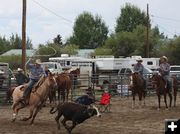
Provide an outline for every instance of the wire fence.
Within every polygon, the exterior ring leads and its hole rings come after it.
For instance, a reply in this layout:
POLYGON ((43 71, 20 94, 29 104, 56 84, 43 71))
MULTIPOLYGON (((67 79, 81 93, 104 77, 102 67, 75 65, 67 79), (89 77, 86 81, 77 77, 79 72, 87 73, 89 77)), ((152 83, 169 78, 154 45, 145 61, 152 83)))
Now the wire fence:
MULTIPOLYGON (((70 97, 69 100, 74 100, 80 96, 86 94, 86 90, 90 87, 91 87, 96 99, 100 99, 101 96, 104 91, 104 81, 106 81, 109 83, 105 85, 107 85, 110 92, 112 96, 123 97, 127 97, 131 96, 132 92, 129 89, 129 88, 132 83, 132 81, 130 77, 130 74, 118 74, 120 75, 114 74, 94 74, 91 76, 90 76, 86 74, 81 74, 77 77, 72 79, 71 93, 69 97, 70 97)), ((10 87, 15 85, 15 81, 13 81, 10 79, 6 79, 0 88, 0 104, 5 100, 6 92, 10 87)), ((152 74, 147 74, 145 75, 147 90, 147 96, 155 95, 155 90, 152 85, 151 78, 152 74)), ((0 80, 1 82, 1 78, 0 80)))

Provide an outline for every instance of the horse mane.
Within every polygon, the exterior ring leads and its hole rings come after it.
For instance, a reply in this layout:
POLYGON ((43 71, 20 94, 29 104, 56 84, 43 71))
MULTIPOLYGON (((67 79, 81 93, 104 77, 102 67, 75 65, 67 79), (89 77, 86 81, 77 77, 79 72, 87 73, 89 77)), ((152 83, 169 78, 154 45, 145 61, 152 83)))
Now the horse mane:
POLYGON ((132 74, 133 81, 133 85, 136 86, 143 86, 143 81, 139 74, 135 72, 135 73, 132 74))
POLYGON ((44 75, 42 76, 41 76, 39 80, 35 85, 32 91, 33 92, 34 92, 42 85, 46 78, 44 75))
POLYGON ((159 75, 159 74, 155 74, 151 77, 154 78, 156 79, 154 80, 158 83, 156 84, 159 85, 162 83, 160 82, 165 82, 162 77, 162 76, 159 75))

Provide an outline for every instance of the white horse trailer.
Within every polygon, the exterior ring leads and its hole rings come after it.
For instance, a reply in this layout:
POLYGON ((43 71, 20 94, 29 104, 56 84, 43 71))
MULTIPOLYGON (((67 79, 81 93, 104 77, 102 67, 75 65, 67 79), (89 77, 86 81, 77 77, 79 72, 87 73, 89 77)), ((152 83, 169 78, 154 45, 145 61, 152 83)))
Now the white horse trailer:
POLYGON ((81 74, 85 74, 91 76, 92 72, 92 66, 94 61, 93 59, 89 59, 80 57, 51 57, 53 58, 49 58, 49 61, 53 62, 57 62, 61 64, 61 65, 64 70, 67 69, 73 69, 80 68, 80 70, 81 74))

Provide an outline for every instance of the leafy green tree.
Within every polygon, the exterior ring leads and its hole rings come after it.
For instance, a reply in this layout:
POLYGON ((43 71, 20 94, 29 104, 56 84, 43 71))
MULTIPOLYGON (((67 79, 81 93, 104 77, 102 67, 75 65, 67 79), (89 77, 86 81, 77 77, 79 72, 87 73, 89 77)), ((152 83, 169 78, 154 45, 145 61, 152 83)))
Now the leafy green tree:
MULTIPOLYGON (((117 57, 122 56, 126 56, 124 57, 135 55, 141 55, 142 57, 146 56, 144 55, 145 47, 146 31, 146 27, 142 25, 138 25, 132 32, 122 32, 113 34, 107 39, 105 47, 108 48, 112 48, 113 55, 117 57)), ((150 57, 153 57, 158 56, 161 47, 163 43, 162 41, 163 39, 157 27, 154 28, 150 29, 149 34, 149 47, 150 57)))
POLYGON ((62 40, 62 38, 60 34, 58 34, 57 37, 56 36, 53 40, 54 43, 59 45, 62 46, 63 45, 62 40))
POLYGON ((74 55, 78 54, 78 52, 79 46, 72 44, 68 44, 70 45, 66 45, 63 49, 62 52, 70 55, 74 55))
POLYGON ((47 60, 51 57, 56 57, 60 56, 62 52, 61 51, 61 47, 59 45, 52 43, 48 42, 48 43, 44 45, 42 44, 40 44, 38 48, 37 55, 39 55, 39 58, 43 61, 49 61, 47 60))
POLYGON ((120 32, 122 33, 118 33, 113 35, 109 38, 108 39, 106 42, 106 48, 112 49, 113 55, 116 57, 123 56, 128 57, 126 56, 130 56, 132 55, 134 51, 137 46, 137 40, 135 36, 130 32, 120 32))
POLYGON ((60 54, 65 54, 74 55, 78 53, 78 49, 79 47, 77 45, 69 44, 63 47, 59 46, 58 44, 47 42, 47 44, 43 45, 45 44, 40 44, 38 48, 37 54, 39 57, 43 62, 48 61, 50 57, 59 57, 62 55, 60 54))
POLYGON ((2 37, 0 35, 0 54, 2 54, 7 51, 11 48, 10 43, 5 37, 6 36, 2 37))
POLYGON ((180 59, 179 61, 180 57, 180 36, 176 36, 178 37, 172 39, 167 42, 169 43, 164 44, 165 48, 163 52, 164 52, 163 55, 165 55, 169 58, 169 62, 172 64, 177 64, 175 65, 180 64, 180 59))
POLYGON ((106 39, 107 39, 108 29, 101 17, 97 15, 94 18, 93 15, 88 12, 83 12, 83 13, 79 15, 75 21, 74 27, 73 30, 73 34, 68 41, 70 44, 74 44, 79 45, 79 48, 92 48, 90 49, 96 48, 103 45, 104 44, 106 39))
POLYGON ((124 6, 126 7, 121 8, 121 15, 117 18, 116 23, 117 21, 117 24, 115 28, 115 32, 117 33, 123 31, 131 32, 137 27, 135 26, 142 25, 146 25, 146 17, 147 19, 145 12, 142 11, 137 7, 128 3, 124 6))
POLYGON ((106 48, 100 47, 94 50, 96 51, 92 54, 95 55, 112 55, 113 53, 112 54, 112 49, 108 48, 110 49, 106 48))

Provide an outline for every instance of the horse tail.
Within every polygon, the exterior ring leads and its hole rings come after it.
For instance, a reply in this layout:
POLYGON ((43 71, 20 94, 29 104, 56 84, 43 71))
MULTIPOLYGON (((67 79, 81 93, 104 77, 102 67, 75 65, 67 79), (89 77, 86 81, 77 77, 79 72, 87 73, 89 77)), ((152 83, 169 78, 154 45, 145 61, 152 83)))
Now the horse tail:
POLYGON ((56 107, 52 107, 50 111, 50 114, 54 114, 58 109, 57 106, 55 110, 53 109, 56 107), (54 111, 53 112, 53 110, 54 110, 54 111))
POLYGON ((54 106, 51 108, 51 110, 50 110, 50 114, 54 114, 56 112, 61 109, 62 106, 64 103, 59 103, 57 106, 54 106), (56 108, 56 109, 55 108, 56 108), (55 110, 54 109, 55 109, 55 110), (53 110, 54 110, 54 111, 53 110))
POLYGON ((9 101, 11 98, 14 91, 16 87, 11 87, 7 90, 6 95, 6 101, 9 101))

